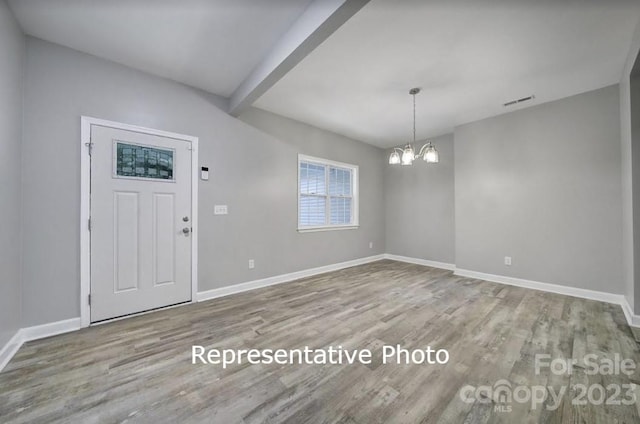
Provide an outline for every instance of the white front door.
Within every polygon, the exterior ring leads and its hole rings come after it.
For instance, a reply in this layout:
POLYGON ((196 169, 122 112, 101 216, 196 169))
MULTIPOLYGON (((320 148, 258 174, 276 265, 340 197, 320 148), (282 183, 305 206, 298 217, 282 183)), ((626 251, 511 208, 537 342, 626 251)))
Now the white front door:
POLYGON ((191 142, 102 126, 92 125, 91 130, 92 153, 91 158, 91 289, 91 322, 99 321, 191 300, 191 142))

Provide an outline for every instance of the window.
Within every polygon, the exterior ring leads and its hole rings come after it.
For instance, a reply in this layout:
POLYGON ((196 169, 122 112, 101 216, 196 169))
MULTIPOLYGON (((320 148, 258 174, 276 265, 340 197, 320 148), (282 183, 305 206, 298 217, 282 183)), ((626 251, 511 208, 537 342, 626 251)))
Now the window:
POLYGON ((334 229, 351 229, 358 227, 358 166, 321 159, 299 155, 298 164, 298 231, 314 231, 334 229))

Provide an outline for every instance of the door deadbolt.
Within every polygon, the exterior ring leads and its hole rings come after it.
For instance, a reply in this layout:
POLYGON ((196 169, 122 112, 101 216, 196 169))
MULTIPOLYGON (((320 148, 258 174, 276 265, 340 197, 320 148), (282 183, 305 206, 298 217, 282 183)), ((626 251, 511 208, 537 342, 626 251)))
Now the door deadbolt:
POLYGON ((182 218, 183 222, 189 222, 189 217, 187 216, 185 216, 182 218))

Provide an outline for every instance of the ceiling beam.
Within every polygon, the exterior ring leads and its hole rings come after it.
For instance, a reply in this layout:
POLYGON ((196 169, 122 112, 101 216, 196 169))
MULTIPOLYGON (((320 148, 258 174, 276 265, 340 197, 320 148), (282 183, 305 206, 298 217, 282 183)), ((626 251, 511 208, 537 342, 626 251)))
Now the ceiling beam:
POLYGON ((236 89, 230 97, 229 106, 229 113, 235 117, 239 115, 309 54, 371 0, 314 0, 307 8, 300 17, 276 44, 270 52, 253 70, 249 75, 236 89))

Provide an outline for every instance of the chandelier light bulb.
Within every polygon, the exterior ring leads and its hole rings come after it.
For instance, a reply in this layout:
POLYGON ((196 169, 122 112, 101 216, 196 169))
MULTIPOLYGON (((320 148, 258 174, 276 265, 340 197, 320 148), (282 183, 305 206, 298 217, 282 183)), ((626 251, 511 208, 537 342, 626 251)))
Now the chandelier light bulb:
POLYGON ((412 165, 412 163, 415 157, 414 151, 412 146, 410 145, 406 145, 403 151, 401 162, 402 165, 412 165))
POLYGON ((438 152, 434 146, 430 143, 429 144, 424 153, 423 160, 428 163, 438 163, 439 161, 439 156, 438 152))

